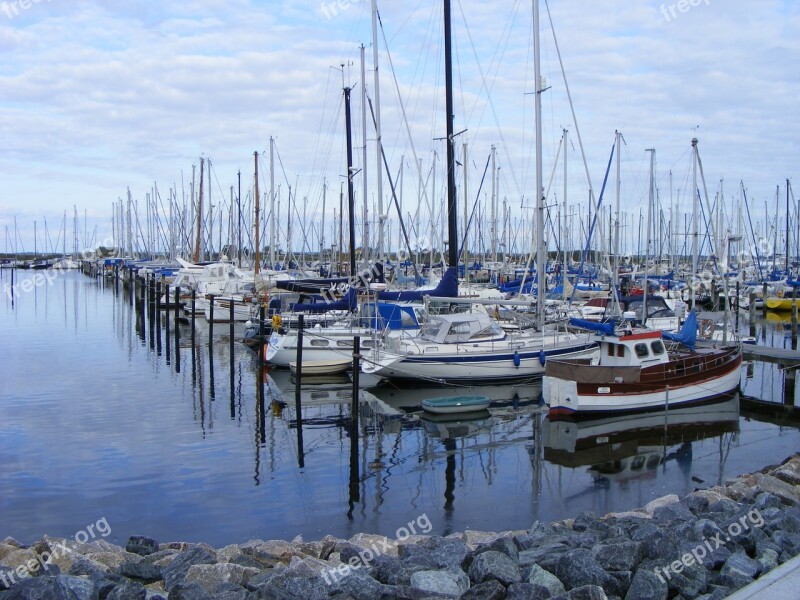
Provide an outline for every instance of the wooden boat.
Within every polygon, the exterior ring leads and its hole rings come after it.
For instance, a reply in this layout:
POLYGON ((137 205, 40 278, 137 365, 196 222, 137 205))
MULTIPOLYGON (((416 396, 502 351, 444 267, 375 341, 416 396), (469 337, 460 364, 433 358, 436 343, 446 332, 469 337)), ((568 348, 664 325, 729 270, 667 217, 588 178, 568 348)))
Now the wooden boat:
POLYGON ((425 411, 435 414, 451 414, 484 411, 488 408, 491 402, 489 398, 485 396, 458 396, 454 397, 441 397, 422 400, 420 404, 425 411))
MULTIPOLYGON (((315 376, 337 374, 346 372, 352 365, 352 358, 337 358, 339 359, 316 360, 302 361, 302 375, 313 375, 315 376)), ((289 366, 292 374, 296 376, 297 368, 297 362, 289 362, 289 366)))
POLYGON ((670 336, 657 330, 633 329, 618 334, 610 327, 595 337, 600 346, 599 360, 554 359, 547 362, 543 382, 544 400, 550 405, 550 419, 562 415, 597 417, 626 412, 657 410, 669 407, 718 401, 739 385, 742 359, 741 345, 715 346, 694 349, 696 338, 696 317, 692 312, 679 336, 670 336), (664 342, 665 335, 670 339, 683 339, 685 343, 669 350, 664 342))

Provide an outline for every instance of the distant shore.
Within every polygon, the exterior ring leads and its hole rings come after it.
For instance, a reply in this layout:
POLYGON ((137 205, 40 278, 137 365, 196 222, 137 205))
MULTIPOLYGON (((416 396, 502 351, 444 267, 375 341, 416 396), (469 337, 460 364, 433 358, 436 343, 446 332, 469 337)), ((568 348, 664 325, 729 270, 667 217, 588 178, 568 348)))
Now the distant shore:
POLYGON ((0 542, 0 600, 31 598, 190 599, 209 598, 252 600, 259 598, 316 600, 333 597, 343 600, 450 598, 624 598, 628 600, 666 599, 680 594, 684 598, 723 598, 800 553, 800 453, 777 465, 732 479, 723 485, 695 491, 681 499, 673 494, 656 499, 639 509, 602 516, 586 513, 547 525, 536 522, 529 530, 497 532, 466 531, 444 537, 427 535, 431 525, 424 514, 399 529, 395 539, 363 533, 346 540, 328 536, 318 541, 253 540, 216 549, 206 544, 165 543, 143 536, 132 536, 124 549, 102 539, 111 530, 102 519, 70 539, 46 537, 27 547, 10 537, 0 542))

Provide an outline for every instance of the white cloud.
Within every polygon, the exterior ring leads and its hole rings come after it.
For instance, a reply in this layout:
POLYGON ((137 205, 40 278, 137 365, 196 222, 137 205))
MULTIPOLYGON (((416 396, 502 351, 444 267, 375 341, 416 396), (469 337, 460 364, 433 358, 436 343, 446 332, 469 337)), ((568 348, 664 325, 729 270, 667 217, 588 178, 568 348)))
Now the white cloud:
MULTIPOLYGON (((336 190, 344 170, 340 74, 332 68, 353 60, 345 70, 354 89, 354 144, 360 145, 359 43, 367 44, 367 61, 371 63, 369 1, 342 3, 337 15, 327 19, 322 2, 311 0, 253 1, 97 2, 97 0, 41 2, 10 20, 0 12, 0 137, 0 202, 6 215, 56 217, 74 204, 100 216, 99 229, 110 229, 111 203, 129 187, 140 200, 155 180, 163 190, 187 176, 201 154, 212 158, 220 189, 227 190, 241 168, 244 182, 252 180, 252 151, 266 149, 270 135, 276 137, 285 170, 277 179, 309 198, 308 213, 319 212, 322 177, 336 190)), ((666 194, 666 169, 673 168, 677 182, 687 169, 689 140, 697 134, 712 195, 720 176, 731 195, 742 178, 758 202, 774 194, 774 186, 793 174, 798 154, 800 81, 799 8, 791 1, 705 0, 667 22, 658 3, 566 0, 551 5, 594 185, 599 190, 615 128, 625 134, 624 202, 631 212, 638 211, 646 181, 645 146, 658 148, 659 184, 666 194)), ((499 145, 502 183, 512 205, 519 206, 518 192, 533 196, 531 96, 530 1, 501 3, 453 0, 456 70, 456 130, 466 129, 472 158, 481 171, 491 143, 499 145), (489 85, 500 129, 487 103, 471 41, 489 85)), ((427 174, 430 155, 444 129, 441 60, 441 2, 378 2, 418 152, 427 174)), ((553 87, 545 95, 545 174, 549 175, 562 126, 574 133, 544 6, 542 70, 553 87)), ((400 155, 411 156, 386 56, 381 56, 384 141, 395 175, 400 155)), ((585 177, 570 149, 575 197, 585 197, 585 177)), ((405 193, 416 198, 416 174, 406 171, 405 193)), ((473 169, 472 191, 477 190, 480 173, 473 169)))

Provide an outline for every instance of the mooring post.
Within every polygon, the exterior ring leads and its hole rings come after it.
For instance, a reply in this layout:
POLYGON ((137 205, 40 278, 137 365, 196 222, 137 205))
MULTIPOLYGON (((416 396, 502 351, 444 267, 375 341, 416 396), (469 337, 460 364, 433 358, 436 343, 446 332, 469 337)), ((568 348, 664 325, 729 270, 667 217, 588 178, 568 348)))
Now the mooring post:
POLYGON ((749 335, 753 338, 755 335, 756 306, 756 295, 754 291, 749 292, 749 335))
POLYGON ((155 288, 155 311, 156 317, 160 319, 161 301, 161 289, 162 289, 161 285, 162 283, 160 278, 156 281, 155 288))
POLYGON ((783 400, 784 404, 792 406, 794 405, 795 398, 796 368, 791 367, 784 369, 784 396, 783 400))
POLYGON ((302 424, 301 390, 302 370, 303 339, 304 319, 304 314, 298 315, 297 338, 296 360, 295 375, 295 404, 297 424, 298 451, 299 463, 300 468, 304 468, 304 452, 303 447, 302 424))
POLYGON ((192 288, 191 303, 191 338, 192 346, 194 349, 195 343, 195 312, 196 308, 195 304, 196 296, 196 290, 192 288))
POLYGON ((351 419, 357 424, 359 413, 359 402, 360 368, 360 336, 354 336, 353 342, 352 369, 352 388, 351 411, 351 419))
POLYGON ((766 316, 767 310, 767 294, 768 286, 766 282, 763 283, 762 291, 763 303, 762 308, 762 312, 763 316, 766 316))
POLYGON ((739 321, 740 299, 740 282, 738 281, 736 282, 735 311, 735 330, 737 335, 739 335, 739 321))
POLYGON ((164 301, 165 311, 165 336, 166 346, 167 364, 169 364, 170 358, 170 337, 171 339, 170 330, 170 316, 168 308, 169 298, 169 284, 165 283, 164 293, 165 303, 164 301))
POLYGON ((209 345, 211 345, 213 340, 213 334, 214 312, 215 297, 212 293, 209 297, 210 303, 209 326, 209 345))
POLYGON ((797 350, 798 319, 798 308, 796 303, 797 297, 797 288, 793 286, 792 297, 791 324, 792 345, 792 349, 797 350))
POLYGON ((230 374, 230 415, 231 419, 235 419, 235 375, 234 354, 235 350, 234 345, 234 302, 232 297, 231 299, 229 309, 230 324, 229 335, 229 352, 230 374))
POLYGON ((180 374, 180 339, 179 326, 180 296, 180 287, 176 286, 174 293, 175 301, 174 327, 175 333, 175 358, 176 372, 180 374))

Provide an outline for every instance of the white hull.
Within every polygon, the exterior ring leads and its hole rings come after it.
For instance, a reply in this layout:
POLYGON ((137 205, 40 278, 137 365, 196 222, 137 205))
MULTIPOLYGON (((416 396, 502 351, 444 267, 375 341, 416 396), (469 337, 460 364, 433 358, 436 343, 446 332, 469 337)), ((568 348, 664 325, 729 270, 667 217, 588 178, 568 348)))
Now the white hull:
MULTIPOLYGON (((354 336, 361 336, 361 348, 370 349, 373 343, 373 331, 365 328, 343 329, 321 329, 303 330, 303 348, 302 359, 304 366, 307 361, 314 362, 341 360, 352 357, 354 336)), ((264 350, 264 359, 274 366, 288 368, 291 362, 295 362, 297 357, 298 336, 296 330, 290 330, 283 334, 273 331, 264 350)))
MULTIPOLYGON (((230 299, 215 298, 214 305, 213 322, 230 322, 230 299)), ((249 320, 252 315, 253 305, 250 301, 234 300, 234 321, 239 321, 241 322, 249 320)), ((208 321, 211 321, 211 310, 210 301, 203 299, 201 301, 196 299, 195 306, 195 314, 202 311, 208 321)), ((189 303, 189 310, 191 310, 191 300, 189 303)))
MULTIPOLYGON (((304 355, 302 363, 302 375, 324 375, 344 373, 352 366, 352 359, 345 358, 329 360, 307 360, 304 355)), ((297 363, 293 361, 288 364, 293 375, 297 373, 297 363)))
POLYGON ((543 395, 545 402, 549 404, 551 412, 566 414, 578 412, 588 414, 595 413, 599 414, 626 411, 643 411, 663 409, 666 404, 671 407, 689 404, 718 396, 736 389, 740 382, 740 369, 735 369, 721 376, 681 386, 678 380, 669 390, 664 389, 648 393, 624 394, 602 393, 610 388, 603 384, 597 384, 597 394, 578 394, 578 382, 547 376, 543 377, 543 395))
POLYGON ((381 348, 369 353, 362 363, 362 372, 392 379, 419 379, 441 382, 482 382, 531 379, 543 375, 542 352, 545 360, 552 358, 587 358, 596 355, 597 350, 586 337, 578 338, 564 334, 561 340, 543 343, 539 338, 530 336, 510 338, 501 342, 481 346, 470 344, 448 344, 419 346, 415 352, 393 353, 381 348))

